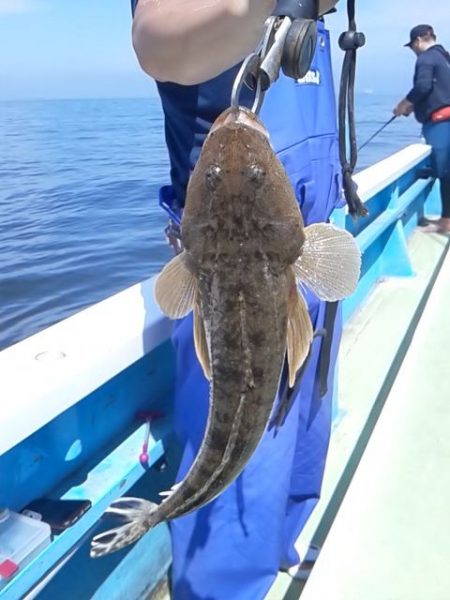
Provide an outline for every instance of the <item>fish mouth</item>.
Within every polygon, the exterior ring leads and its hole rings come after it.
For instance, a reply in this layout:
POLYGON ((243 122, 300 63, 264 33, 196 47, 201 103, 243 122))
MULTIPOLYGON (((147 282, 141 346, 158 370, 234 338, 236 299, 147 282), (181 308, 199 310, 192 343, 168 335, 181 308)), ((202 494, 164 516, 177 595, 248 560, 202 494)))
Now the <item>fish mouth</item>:
POLYGON ((269 135, 267 130, 257 116, 247 108, 241 106, 235 108, 233 107, 222 113, 213 124, 209 133, 211 133, 223 127, 243 125, 259 132, 269 139, 269 135))

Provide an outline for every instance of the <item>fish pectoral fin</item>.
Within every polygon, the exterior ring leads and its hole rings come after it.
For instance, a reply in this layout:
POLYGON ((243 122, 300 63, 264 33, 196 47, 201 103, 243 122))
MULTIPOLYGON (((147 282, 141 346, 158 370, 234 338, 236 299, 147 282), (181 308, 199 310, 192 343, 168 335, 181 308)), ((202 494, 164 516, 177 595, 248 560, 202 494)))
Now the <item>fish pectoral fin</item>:
POLYGON ((112 504, 106 513, 122 520, 125 524, 98 534, 92 539, 91 544, 90 555, 93 559, 119 550, 136 541, 152 527, 151 516, 155 511, 158 506, 144 499, 123 497, 112 504))
POLYGON ((331 224, 323 223, 316 223, 305 228, 305 240, 302 253, 294 265, 294 272, 299 281, 306 284, 320 299, 330 301, 340 300, 352 294, 356 287, 359 279, 361 266, 361 253, 355 239, 350 233, 331 224))
POLYGON ((187 266, 186 252, 183 252, 171 260, 163 269, 158 276, 155 285, 154 293, 156 301, 164 313, 171 319, 178 319, 186 316, 192 309, 194 305, 197 292, 197 280, 195 276, 187 266))
POLYGON ((305 300, 299 291, 294 281, 290 294, 289 301, 288 319, 287 328, 287 354, 289 370, 289 387, 293 387, 297 372, 304 362, 308 354, 313 337, 313 330, 311 321, 305 300))
POLYGON ((194 340, 197 357, 202 367, 205 377, 209 380, 211 380, 211 371, 209 353, 205 329, 203 319, 201 315, 199 305, 196 303, 194 307, 194 340))

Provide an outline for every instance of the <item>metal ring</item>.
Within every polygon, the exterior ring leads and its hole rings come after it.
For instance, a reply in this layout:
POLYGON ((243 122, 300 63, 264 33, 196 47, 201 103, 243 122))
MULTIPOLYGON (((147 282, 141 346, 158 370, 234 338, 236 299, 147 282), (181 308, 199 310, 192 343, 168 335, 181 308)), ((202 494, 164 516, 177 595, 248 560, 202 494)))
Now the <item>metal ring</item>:
MULTIPOLYGON (((265 93, 273 81, 261 67, 262 61, 266 59, 272 48, 277 31, 283 20, 275 16, 270 16, 265 23, 265 33, 256 51, 247 56, 243 62, 234 82, 231 95, 231 106, 235 108, 239 106, 240 95, 244 84, 250 89, 255 90, 255 97, 251 110, 254 114, 258 114, 262 105, 264 99, 265 93), (247 79, 252 76, 254 85, 252 86, 247 79)), ((273 80, 277 79, 278 73, 277 73, 273 80)), ((278 64, 278 69, 280 68, 280 64, 278 64)))
POLYGON ((260 58, 258 54, 252 53, 244 60, 234 82, 231 95, 231 106, 235 108, 239 107, 239 101, 243 85, 246 84, 246 79, 249 74, 256 76, 256 85, 254 102, 250 110, 256 114, 259 112, 264 97, 264 93, 262 90, 260 78, 257 73, 260 65, 260 58))

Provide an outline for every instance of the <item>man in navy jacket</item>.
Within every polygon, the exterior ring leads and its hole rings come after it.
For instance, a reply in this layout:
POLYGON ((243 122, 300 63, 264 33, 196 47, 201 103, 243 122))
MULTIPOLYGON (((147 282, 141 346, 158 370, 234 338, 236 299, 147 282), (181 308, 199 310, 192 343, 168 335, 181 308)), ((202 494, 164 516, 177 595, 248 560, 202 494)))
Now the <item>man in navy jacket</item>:
POLYGON ((436 36, 431 25, 418 25, 410 31, 410 40, 405 46, 411 48, 418 58, 416 63, 413 88, 401 102, 394 108, 394 114, 407 116, 414 111, 416 119, 423 125, 423 133, 428 144, 432 145, 432 165, 435 177, 439 178, 441 190, 442 209, 441 218, 436 221, 429 221, 424 230, 429 232, 450 233, 450 56, 443 46, 436 42, 436 36))

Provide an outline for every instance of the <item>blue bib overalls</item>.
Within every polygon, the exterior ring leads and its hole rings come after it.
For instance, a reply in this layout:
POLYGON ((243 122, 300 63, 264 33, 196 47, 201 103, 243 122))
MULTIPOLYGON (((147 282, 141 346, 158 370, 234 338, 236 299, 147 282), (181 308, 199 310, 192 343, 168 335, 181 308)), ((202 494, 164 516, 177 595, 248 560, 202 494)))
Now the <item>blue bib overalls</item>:
MULTIPOLYGON (((268 430, 243 473, 214 501, 198 511, 170 522, 173 548, 172 591, 174 600, 263 600, 280 568, 294 565, 298 559, 293 545, 319 498, 331 427, 334 366, 341 330, 340 309, 337 310, 329 353, 329 367, 325 372, 325 383, 319 379, 324 338, 315 337, 311 355, 285 421, 279 429, 268 430)), ((303 81, 299 82, 281 76, 266 95, 261 116, 270 133, 272 143, 292 182, 306 223, 326 221, 341 198, 341 173, 338 159, 335 100, 331 70, 329 34, 319 22, 317 49, 311 70, 303 81)), ((213 121, 229 104, 231 86, 238 68, 233 68, 211 81, 197 86, 181 86, 169 83, 158 84, 166 121, 166 139, 171 159, 172 188, 164 194, 177 205, 182 206, 189 173, 198 157, 202 143, 213 121)), ((173 336, 177 361, 175 389, 175 428, 184 449, 178 480, 184 476, 195 458, 202 440, 208 412, 209 388, 195 354, 192 331, 192 315, 176 323, 173 336)), ((315 330, 323 329, 326 305, 309 292, 307 299, 315 330)))

